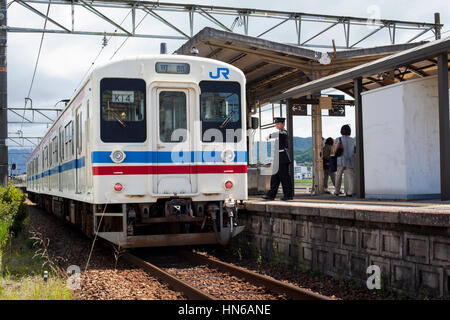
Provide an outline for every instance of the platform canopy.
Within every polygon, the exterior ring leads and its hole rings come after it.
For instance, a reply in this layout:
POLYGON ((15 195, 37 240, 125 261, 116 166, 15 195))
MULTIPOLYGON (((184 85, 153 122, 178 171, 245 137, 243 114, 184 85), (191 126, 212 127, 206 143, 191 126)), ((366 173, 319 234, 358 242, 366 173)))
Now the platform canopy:
POLYGON ((411 79, 436 75, 438 71, 438 61, 436 57, 443 53, 450 57, 450 37, 423 44, 382 58, 377 59, 371 62, 361 65, 303 84, 296 88, 275 96, 270 99, 271 103, 286 99, 302 97, 324 89, 335 88, 347 93, 353 96, 354 83, 354 79, 358 78, 362 78, 362 90, 365 91, 411 79))
POLYGON ((290 89, 313 80, 355 67, 391 54, 418 46, 425 42, 392 45, 361 49, 342 50, 335 52, 321 52, 301 47, 270 41, 255 37, 238 34, 210 28, 204 28, 178 49, 174 53, 190 55, 192 47, 196 47, 199 52, 198 56, 216 59, 233 65, 241 69, 247 77, 247 102, 250 109, 269 102, 272 97, 280 94, 290 89))
POLYGON ((438 121, 439 129, 439 136, 440 154, 441 200, 450 200, 450 134, 449 111, 449 71, 450 37, 447 37, 417 46, 343 71, 303 84, 296 88, 271 98, 272 103, 283 100, 289 100, 313 94, 329 88, 335 88, 351 94, 355 99, 356 137, 356 169, 357 191, 358 197, 364 197, 364 175, 362 105, 361 92, 415 78, 437 75, 437 80, 439 111, 438 121))

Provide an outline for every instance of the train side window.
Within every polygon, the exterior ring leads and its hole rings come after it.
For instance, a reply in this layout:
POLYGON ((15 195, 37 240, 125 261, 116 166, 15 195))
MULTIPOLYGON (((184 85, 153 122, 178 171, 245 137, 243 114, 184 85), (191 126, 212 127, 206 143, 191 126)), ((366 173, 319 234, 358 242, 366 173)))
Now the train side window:
MULTIPOLYGON (((241 100, 240 85, 238 82, 216 81, 201 81, 199 85, 201 90, 200 101, 200 118, 202 125, 202 142, 226 142, 226 129, 231 129, 236 130, 241 129, 241 100), (210 129, 220 130, 224 141, 210 141, 208 135, 204 134, 210 129)), ((233 142, 238 142, 238 141, 240 135, 234 137, 235 141, 233 142)))
POLYGON ((72 143, 73 131, 72 121, 65 126, 64 131, 65 140, 64 141, 64 149, 65 159, 67 159, 72 155, 73 155, 72 143))
POLYGON ((53 150, 52 155, 52 162, 55 164, 59 163, 58 162, 58 136, 55 136, 52 140, 52 145, 53 150))
POLYGON ((52 142, 49 142, 48 151, 48 162, 49 168, 51 168, 53 161, 52 162, 53 149, 52 142))
POLYGON ((64 159, 64 150, 63 145, 64 147, 63 132, 62 127, 59 127, 59 155, 60 161, 63 161, 64 159))
POLYGON ((48 148, 47 145, 44 149, 43 165, 43 169, 46 169, 48 166, 48 148))
POLYGON ((82 113, 80 112, 78 112, 76 116, 76 123, 75 128, 76 126, 76 146, 77 154, 81 154, 82 148, 82 113))
POLYGON ((176 129, 187 129, 186 93, 179 91, 162 91, 159 95, 159 116, 160 138, 161 142, 183 142, 184 135, 177 135, 179 139, 175 140, 172 135, 176 129))
POLYGON ((74 133, 74 127, 73 122, 70 122, 71 140, 70 138, 71 152, 71 156, 73 156, 75 154, 74 149, 75 146, 73 141, 74 133))
POLYGON ((144 142, 147 138, 146 113, 146 84, 144 80, 140 79, 110 78, 105 78, 100 81, 101 122, 101 140, 104 142, 144 142))

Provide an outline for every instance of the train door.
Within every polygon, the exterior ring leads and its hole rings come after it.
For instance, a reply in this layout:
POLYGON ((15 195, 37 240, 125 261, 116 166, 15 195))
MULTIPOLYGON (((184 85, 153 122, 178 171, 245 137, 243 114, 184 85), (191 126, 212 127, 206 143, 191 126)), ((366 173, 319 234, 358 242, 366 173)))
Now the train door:
POLYGON ((82 111, 80 106, 76 111, 75 126, 76 147, 75 150, 75 184, 76 182, 75 191, 77 193, 81 193, 83 188, 84 182, 84 171, 83 173, 84 166, 84 162, 83 151, 82 153, 84 143, 83 142, 83 136, 82 123, 83 125, 82 116, 82 111))
POLYGON ((63 137, 63 131, 61 126, 59 127, 58 142, 59 146, 58 147, 58 153, 59 151, 58 158, 58 181, 59 191, 61 192, 63 191, 62 178, 62 165, 64 148, 63 137))
POLYGON ((90 193, 92 188, 92 174, 88 173, 92 173, 91 164, 91 145, 88 140, 90 135, 90 119, 89 100, 87 100, 87 104, 86 109, 84 125, 84 138, 85 168, 85 186, 86 190, 85 191, 86 193, 90 193))
POLYGON ((44 171, 43 169, 44 174, 44 178, 43 189, 46 191, 50 190, 50 183, 49 166, 49 157, 48 159, 49 154, 48 145, 44 147, 44 166, 43 164, 44 171))
POLYGON ((194 97, 194 90, 186 88, 159 88, 153 91, 156 97, 157 113, 155 118, 157 122, 156 145, 156 153, 152 160, 156 160, 153 184, 153 189, 155 194, 174 195, 191 194, 197 192, 193 174, 193 167, 191 163, 194 154, 193 149, 193 125, 192 112, 194 97))

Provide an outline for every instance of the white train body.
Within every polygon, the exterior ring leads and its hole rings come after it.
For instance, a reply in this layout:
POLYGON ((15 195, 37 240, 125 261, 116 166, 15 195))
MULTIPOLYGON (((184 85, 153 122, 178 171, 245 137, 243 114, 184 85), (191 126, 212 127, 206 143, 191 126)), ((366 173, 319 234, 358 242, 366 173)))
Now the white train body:
MULTIPOLYGON (((89 234, 98 230, 100 236, 123 246, 141 246, 166 245, 161 239, 171 233, 132 234, 138 225, 155 224, 151 219, 152 214, 164 224, 177 219, 190 226, 189 217, 198 222, 204 216, 202 231, 177 232, 172 238, 187 239, 186 244, 214 242, 210 232, 204 231, 205 221, 216 217, 215 211, 228 221, 228 230, 225 221, 215 232, 215 239, 221 242, 219 233, 227 229, 233 236, 242 230, 233 220, 236 201, 247 199, 247 144, 246 137, 245 76, 239 69, 216 60, 178 55, 157 55, 122 60, 106 64, 95 69, 49 130, 27 161, 27 191, 43 202, 47 201, 46 208, 80 226, 89 234), (123 223, 121 231, 108 231, 108 220, 101 229, 98 219, 100 215, 110 217, 112 229, 119 229, 117 219, 122 218, 123 223), (221 215, 226 211, 231 219, 221 215), (79 210, 83 212, 81 217, 77 218, 79 210), (93 218, 92 229, 88 220, 93 218), (189 239, 189 234, 199 235, 189 239)), ((166 241, 167 244, 184 244, 182 240, 166 241)))

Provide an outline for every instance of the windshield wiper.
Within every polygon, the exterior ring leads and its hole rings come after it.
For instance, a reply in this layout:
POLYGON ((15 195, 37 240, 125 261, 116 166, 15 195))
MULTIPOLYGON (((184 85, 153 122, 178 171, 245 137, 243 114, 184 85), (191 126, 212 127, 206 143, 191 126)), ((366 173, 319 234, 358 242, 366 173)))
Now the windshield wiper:
POLYGON ((122 126, 122 127, 126 128, 127 125, 123 122, 114 110, 110 107, 109 102, 108 100, 107 102, 107 107, 105 109, 106 111, 111 112, 115 120, 119 122, 122 126))
POLYGON ((232 110, 227 118, 225 118, 225 120, 219 125, 219 129, 220 127, 221 129, 225 127, 228 124, 232 117, 234 113, 234 110, 232 110))
POLYGON ((112 111, 114 117, 116 121, 118 121, 122 126, 122 127, 126 128, 126 124, 124 123, 114 111, 112 111))

